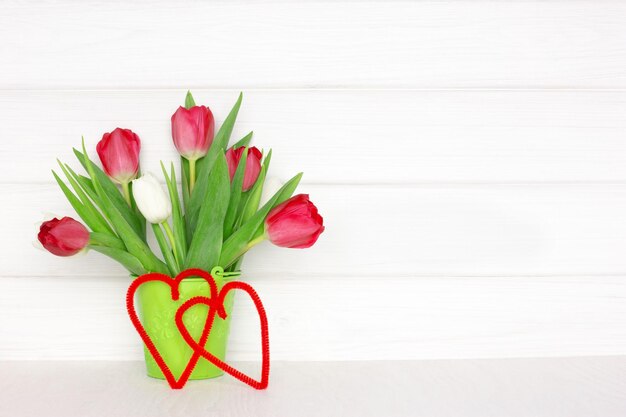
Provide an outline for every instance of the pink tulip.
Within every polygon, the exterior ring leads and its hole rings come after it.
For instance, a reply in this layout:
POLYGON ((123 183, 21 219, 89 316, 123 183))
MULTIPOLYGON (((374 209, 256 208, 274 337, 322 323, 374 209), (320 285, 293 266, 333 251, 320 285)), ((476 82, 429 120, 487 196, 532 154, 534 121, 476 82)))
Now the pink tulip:
POLYGON ((214 137, 214 118, 212 112, 206 106, 195 106, 188 109, 181 107, 172 115, 171 120, 173 141, 179 153, 188 160, 196 160, 206 155, 214 137))
POLYGON ((140 139, 135 133, 128 129, 117 128, 111 132, 104 134, 101 140, 97 145, 96 149, 106 174, 115 181, 121 184, 126 184, 137 176, 139 165, 140 139))
MULTIPOLYGON (((244 174, 243 187, 243 191, 247 191, 253 186, 257 179, 261 170, 261 165, 262 153, 255 147, 248 148, 248 153, 246 161, 246 166, 244 174)), ((230 148, 226 153, 226 157, 231 181, 232 181, 241 158, 246 147, 240 147, 236 149, 230 148)))
POLYGON ((309 200, 309 196, 305 194, 299 194, 280 204, 270 211, 265 221, 265 229, 270 241, 277 246, 291 248, 307 248, 312 246, 317 240, 319 236, 324 230, 323 219, 318 213, 316 206, 309 200))
POLYGON ((46 250, 57 256, 70 256, 74 255, 86 247, 89 241, 90 235, 88 230, 79 222, 69 217, 64 217, 61 219, 54 218, 41 224, 38 239, 46 250))

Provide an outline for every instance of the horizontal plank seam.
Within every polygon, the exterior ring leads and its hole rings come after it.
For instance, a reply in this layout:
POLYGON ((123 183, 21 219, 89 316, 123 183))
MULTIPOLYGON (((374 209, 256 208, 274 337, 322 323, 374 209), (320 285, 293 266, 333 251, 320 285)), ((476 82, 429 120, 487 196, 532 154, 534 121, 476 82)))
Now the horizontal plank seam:
POLYGON ((392 87, 378 86, 301 86, 267 87, 195 86, 173 87, 163 87, 153 86, 133 88, 102 88, 78 86, 73 88, 43 88, 39 87, 29 88, 25 87, 9 88, 0 86, 0 92, 40 92, 44 93, 53 92, 75 93, 80 92, 130 92, 134 91, 141 92, 161 92, 184 91, 188 89, 195 91, 209 90, 213 91, 274 92, 315 92, 319 91, 338 92, 349 92, 353 91, 374 92, 468 92, 476 93, 487 92, 546 92, 559 93, 563 92, 600 93, 614 92, 619 93, 626 92, 626 87, 565 87, 555 86, 551 87, 541 86, 517 87, 491 87, 487 86, 475 87, 439 87, 429 88, 396 86, 392 87))
MULTIPOLYGON (((557 180, 513 181, 448 181, 444 180, 438 181, 369 181, 365 182, 353 181, 332 182, 326 181, 301 181, 301 185, 321 187, 366 187, 370 186, 379 187, 394 187, 403 188, 412 187, 416 188, 425 187, 454 187, 458 186, 471 187, 512 186, 589 186, 605 186, 607 185, 626 186, 626 179, 623 180, 591 180, 587 181, 583 180, 565 180, 561 181, 557 180)), ((56 185, 55 181, 23 181, 25 182, 0 180, 0 186, 41 186, 56 185)))
MULTIPOLYGON (((462 362, 468 363, 491 362, 534 361, 539 360, 547 362, 550 361, 557 361, 561 359, 565 361, 591 359, 604 359, 609 360, 613 359, 626 360, 626 355, 617 355, 613 353, 605 355, 599 354, 580 354, 556 356, 519 356, 493 357, 487 356, 483 357, 453 358, 409 359, 384 359, 376 358, 364 360, 363 359, 347 360, 310 359, 304 360, 290 360, 286 359, 272 360, 272 363, 307 364, 313 363, 344 364, 352 366, 357 366, 374 362, 383 363, 393 363, 404 364, 412 362, 422 364, 437 362, 453 362, 457 363, 462 362)), ((44 363, 63 363, 70 362, 74 363, 85 362, 100 362, 122 363, 135 362, 139 364, 144 364, 144 360, 132 359, 79 359, 65 358, 63 359, 0 359, 0 364, 15 364, 20 362, 27 363, 37 362, 41 364, 44 363)), ((247 360, 237 360, 232 363, 239 364, 257 364, 259 361, 247 360)))
MULTIPOLYGON (((471 279, 476 278, 493 278, 512 279, 523 278, 527 279, 574 278, 594 279, 595 278, 621 278, 626 279, 626 272, 612 273, 587 273, 581 274, 563 273, 541 274, 517 274, 511 273, 495 274, 480 274, 476 275, 468 274, 451 274, 397 273, 393 272, 387 279, 397 278, 404 279, 425 279, 432 278, 441 279, 448 278, 452 279, 463 278, 471 279)), ((321 273, 310 274, 296 273, 277 273, 267 274, 265 273, 255 274, 253 268, 248 270, 244 268, 244 281, 246 278, 263 279, 276 279, 283 280, 298 277, 330 279, 337 278, 380 278, 382 274, 354 273, 343 273, 339 274, 321 273)), ((70 275, 66 274, 48 274, 44 275, 32 274, 25 275, 9 274, 0 274, 0 279, 56 278, 69 278, 73 279, 90 278, 115 279, 126 276, 123 273, 118 275, 88 275, 74 274, 70 275)))

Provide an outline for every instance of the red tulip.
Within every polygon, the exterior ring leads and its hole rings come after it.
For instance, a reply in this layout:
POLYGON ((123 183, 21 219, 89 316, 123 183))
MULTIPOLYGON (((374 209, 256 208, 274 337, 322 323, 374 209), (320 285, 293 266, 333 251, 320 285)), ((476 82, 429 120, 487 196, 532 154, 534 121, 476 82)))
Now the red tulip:
POLYGON ((299 194, 280 204, 270 211, 265 221, 266 233, 272 243, 278 246, 290 248, 307 248, 312 246, 317 240, 319 236, 324 230, 323 219, 318 213, 316 206, 309 200, 309 196, 305 194, 299 194))
POLYGON ((126 184, 137 176, 139 165, 140 139, 135 133, 128 129, 117 128, 110 133, 105 133, 96 148, 97 152, 107 175, 120 184, 126 184))
POLYGON ((181 107, 172 115, 171 120, 173 141, 179 153, 188 160, 196 160, 206 155, 214 137, 214 118, 212 112, 206 106, 195 106, 188 109, 181 107))
MULTIPOLYGON (((247 191, 253 186, 257 179, 261 170, 261 165, 262 153, 255 147, 248 148, 248 153, 246 161, 246 166, 244 174, 243 187, 243 191, 247 191)), ((226 153, 226 157, 231 181, 232 181, 241 158, 245 149, 243 146, 236 149, 230 148, 226 153)))
POLYGON ((61 219, 54 218, 41 224, 38 239, 46 250, 57 256, 70 256, 74 255, 86 247, 89 241, 90 235, 88 230, 79 222, 69 217, 64 217, 61 219))

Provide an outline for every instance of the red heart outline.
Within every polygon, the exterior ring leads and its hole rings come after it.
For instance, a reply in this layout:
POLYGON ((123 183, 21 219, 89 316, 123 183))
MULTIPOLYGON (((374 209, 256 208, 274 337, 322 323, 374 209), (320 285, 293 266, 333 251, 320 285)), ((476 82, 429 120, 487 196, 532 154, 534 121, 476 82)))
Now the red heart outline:
POLYGON ((238 281, 232 281, 225 284, 220 291, 216 303, 209 298, 202 296, 192 297, 180 306, 176 313, 175 318, 176 325, 179 331, 187 343, 194 351, 194 355, 199 354, 214 365, 232 376, 258 390, 262 390, 267 388, 269 380, 269 370, 270 366, 269 357, 269 339, 267 315, 259 296, 256 292, 249 284, 238 281), (216 313, 224 320, 227 314, 224 308, 224 302, 226 295, 233 289, 239 289, 245 291, 252 299, 259 315, 260 320, 262 343, 262 363, 261 380, 256 380, 245 374, 221 360, 206 350, 204 346, 203 339, 199 343, 193 338, 184 324, 183 317, 186 311, 197 304, 204 304, 209 306, 209 316, 206 321, 209 325, 209 334, 213 325, 216 313))
POLYGON ((129 316, 135 328, 141 337, 148 350, 163 373, 172 389, 181 389, 186 383, 201 356, 201 353, 198 348, 205 345, 212 327, 215 314, 215 309, 211 303, 208 303, 209 309, 206 322, 201 335, 199 343, 194 340, 194 343, 197 347, 191 345, 194 352, 180 377, 177 381, 170 369, 163 359, 138 317, 134 305, 134 295, 139 286, 147 282, 154 281, 160 281, 170 286, 171 290, 172 301, 176 301, 180 298, 179 287, 182 280, 189 277, 201 277, 209 284, 211 296, 211 299, 217 299, 218 293, 217 285, 211 274, 200 269, 188 269, 181 272, 174 278, 164 274, 158 273, 152 273, 141 275, 133 281, 127 291, 126 304, 129 316))

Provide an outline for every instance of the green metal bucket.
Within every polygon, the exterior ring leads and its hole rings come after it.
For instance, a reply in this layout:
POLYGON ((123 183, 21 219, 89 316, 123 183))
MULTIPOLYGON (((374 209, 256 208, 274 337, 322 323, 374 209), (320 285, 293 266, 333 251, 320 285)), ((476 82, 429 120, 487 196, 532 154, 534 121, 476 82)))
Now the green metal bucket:
MULTIPOLYGON (((139 313, 143 326, 171 371, 175 378, 179 378, 191 358, 193 351, 185 341, 178 330, 175 323, 175 314, 179 307, 190 298, 197 296, 211 297, 208 283, 202 278, 186 278, 179 284, 180 298, 174 302, 171 297, 171 289, 166 283, 155 281, 150 281, 143 284, 137 289, 139 313)), ((222 320, 217 314, 206 345, 207 350, 218 358, 224 360, 227 346, 230 324, 230 318, 233 304, 234 292, 230 292, 225 299, 226 320, 222 320)), ((208 313, 208 306, 200 304, 188 310, 183 317, 183 321, 194 339, 199 341, 208 313)), ((191 380, 206 379, 222 376, 223 372, 201 356, 190 376, 191 380)), ((144 345, 144 353, 148 376, 161 379, 166 378, 148 350, 144 345)), ((241 274, 234 274, 225 278, 218 275, 214 277, 217 286, 220 290, 226 281, 236 278, 241 274)))

